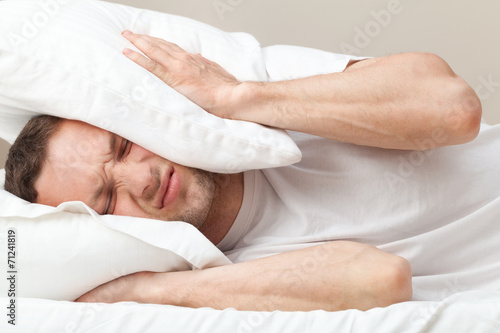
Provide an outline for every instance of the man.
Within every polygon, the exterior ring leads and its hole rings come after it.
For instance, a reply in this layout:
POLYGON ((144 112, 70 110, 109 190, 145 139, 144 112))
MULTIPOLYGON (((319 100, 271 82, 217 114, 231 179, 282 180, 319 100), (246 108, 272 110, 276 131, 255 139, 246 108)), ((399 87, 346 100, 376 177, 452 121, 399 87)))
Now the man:
MULTIPOLYGON (((321 229, 336 223, 327 220, 351 219, 355 227, 357 212, 351 205, 345 212, 352 215, 334 216, 354 200, 363 205, 366 194, 348 196, 353 188, 352 178, 329 174, 332 168, 350 169, 332 157, 354 151, 361 164, 381 155, 380 169, 392 165, 402 150, 420 150, 464 143, 477 137, 481 116, 480 102, 471 88, 452 71, 442 59, 430 54, 406 54, 350 62, 344 72, 284 82, 267 83, 239 82, 218 65, 198 55, 190 55, 172 43, 125 31, 124 36, 145 53, 149 58, 127 49, 123 53, 209 112, 221 117, 250 121, 316 136, 293 134, 304 152, 304 161, 293 167, 231 175, 214 174, 185 167, 163 159, 124 139, 86 124, 65 120, 44 118, 50 129, 44 136, 49 146, 36 148, 40 153, 38 167, 26 186, 20 186, 22 177, 10 178, 15 170, 16 143, 8 162, 6 188, 16 194, 31 193, 27 200, 54 206, 69 200, 81 200, 100 213, 185 221, 194 225, 239 264, 199 271, 167 273, 140 273, 118 279, 83 296, 80 301, 110 301, 131 300, 189 306, 233 307, 256 310, 366 309, 411 299, 410 268, 405 260, 363 244, 343 241, 329 242, 314 247, 310 245, 338 239, 358 239, 374 245, 396 241, 401 234, 388 232, 379 239, 363 237, 363 227, 357 237, 336 230, 326 235, 321 229), (307 275, 294 274, 295 268, 312 262, 315 268, 307 275), (83 141, 87 148, 76 162, 66 157, 81 147, 83 141), (325 201, 315 193, 325 187, 329 190, 325 201), (114 291, 112 299, 99 297, 110 290, 114 291), (306 229, 312 225, 316 230, 309 235, 306 229), (257 212, 252 201, 266 200, 257 204, 257 212), (272 256, 292 249, 298 250, 272 256)), ((389 175, 385 182, 390 185, 401 181, 389 175)), ((378 193, 368 193, 368 201, 376 200, 378 193)), ((25 130, 39 132, 45 125, 25 130)))

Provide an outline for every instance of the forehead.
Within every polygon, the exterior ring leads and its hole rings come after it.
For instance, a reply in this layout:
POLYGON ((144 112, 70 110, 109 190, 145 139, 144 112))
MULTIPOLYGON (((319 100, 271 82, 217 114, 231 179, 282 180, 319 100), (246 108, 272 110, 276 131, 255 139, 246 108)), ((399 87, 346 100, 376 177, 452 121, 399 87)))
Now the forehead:
POLYGON ((68 159, 86 160, 97 155, 108 152, 110 140, 113 138, 112 134, 104 130, 82 122, 71 120, 63 120, 58 129, 50 139, 47 154, 47 160, 53 160, 62 156, 67 163, 68 159))
POLYGON ((82 201, 88 204, 92 194, 102 180, 102 172, 104 163, 110 158, 111 150, 111 145, 115 136, 106 131, 85 123, 69 120, 63 120, 58 129, 49 140, 46 159, 39 176, 35 183, 35 187, 38 193, 37 203, 56 206, 65 201, 82 201))

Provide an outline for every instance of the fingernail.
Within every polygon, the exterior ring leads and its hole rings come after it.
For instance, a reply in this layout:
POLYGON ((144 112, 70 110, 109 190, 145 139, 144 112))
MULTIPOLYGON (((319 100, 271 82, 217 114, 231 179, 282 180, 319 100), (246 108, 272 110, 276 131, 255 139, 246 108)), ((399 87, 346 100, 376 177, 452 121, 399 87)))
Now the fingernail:
POLYGON ((122 33, 122 35, 127 37, 133 34, 132 32, 128 30, 124 30, 122 33))
POLYGON ((132 53, 132 50, 131 50, 127 48, 126 47, 123 51, 124 56, 125 55, 128 55, 132 53))

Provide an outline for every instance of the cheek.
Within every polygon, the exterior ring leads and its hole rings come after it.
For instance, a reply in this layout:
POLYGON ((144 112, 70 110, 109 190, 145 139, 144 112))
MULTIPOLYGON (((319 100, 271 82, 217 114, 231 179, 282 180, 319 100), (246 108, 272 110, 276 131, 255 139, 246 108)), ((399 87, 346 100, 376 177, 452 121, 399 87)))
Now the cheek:
POLYGON ((149 218, 150 217, 144 209, 133 200, 130 198, 125 197, 121 197, 117 200, 113 214, 113 215, 126 216, 145 218, 149 218))

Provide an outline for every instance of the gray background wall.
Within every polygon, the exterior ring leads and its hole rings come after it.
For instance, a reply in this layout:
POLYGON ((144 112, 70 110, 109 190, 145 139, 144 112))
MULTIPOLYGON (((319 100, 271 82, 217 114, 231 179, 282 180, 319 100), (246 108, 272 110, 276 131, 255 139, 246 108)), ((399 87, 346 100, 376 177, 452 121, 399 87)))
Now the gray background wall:
MULTIPOLYGON (((269 0, 114 0, 112 2, 185 16, 205 22, 227 31, 243 31, 253 34, 263 45, 286 44, 306 46, 339 53, 347 53, 371 56, 383 56, 395 53, 424 51, 436 53, 448 61, 452 68, 478 92, 482 101, 485 121, 492 124, 500 122, 500 18, 500 0, 443 0, 437 1, 421 0, 269 0)), ((0 141, 0 167, 3 167, 8 145, 0 141)))

